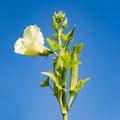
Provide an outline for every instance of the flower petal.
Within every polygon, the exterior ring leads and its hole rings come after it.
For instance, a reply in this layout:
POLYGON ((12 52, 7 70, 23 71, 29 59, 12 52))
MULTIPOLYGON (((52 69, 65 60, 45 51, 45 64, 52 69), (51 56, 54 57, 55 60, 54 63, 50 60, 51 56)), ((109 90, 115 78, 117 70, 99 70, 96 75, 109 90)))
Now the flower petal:
POLYGON ((14 52, 20 54, 25 54, 26 50, 26 47, 25 47, 23 38, 19 38, 15 43, 14 48, 15 49, 14 52))
POLYGON ((41 52, 42 53, 44 50, 44 46, 40 44, 34 43, 32 43, 28 45, 26 50, 25 55, 32 56, 39 56, 41 52))
POLYGON ((44 39, 42 33, 41 31, 40 33, 40 28, 36 25, 31 25, 25 28, 27 29, 24 30, 24 34, 23 37, 29 45, 30 42, 37 42, 38 44, 42 44, 43 46, 44 42, 44 39))

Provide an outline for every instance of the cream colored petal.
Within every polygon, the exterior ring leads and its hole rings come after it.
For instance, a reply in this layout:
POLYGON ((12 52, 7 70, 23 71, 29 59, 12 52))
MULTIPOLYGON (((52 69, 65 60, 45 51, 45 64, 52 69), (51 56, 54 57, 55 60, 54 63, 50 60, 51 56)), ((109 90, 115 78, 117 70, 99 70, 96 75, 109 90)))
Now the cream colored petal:
POLYGON ((44 39, 42 33, 40 32, 40 28, 36 25, 31 25, 25 28, 27 29, 24 30, 24 34, 23 37, 26 42, 28 43, 26 44, 30 44, 32 42, 37 42, 39 44, 44 44, 44 39))
POLYGON ((25 54, 25 55, 32 56, 39 56, 41 52, 42 53, 44 49, 44 46, 43 45, 39 45, 31 44, 31 45, 27 47, 25 54))
POLYGON ((15 42, 14 46, 14 50, 15 48, 14 52, 20 54, 25 54, 26 50, 26 48, 24 44, 24 39, 20 38, 15 42))
POLYGON ((44 38, 42 32, 39 31, 37 35, 36 33, 36 41, 40 42, 43 46, 44 42, 44 38))

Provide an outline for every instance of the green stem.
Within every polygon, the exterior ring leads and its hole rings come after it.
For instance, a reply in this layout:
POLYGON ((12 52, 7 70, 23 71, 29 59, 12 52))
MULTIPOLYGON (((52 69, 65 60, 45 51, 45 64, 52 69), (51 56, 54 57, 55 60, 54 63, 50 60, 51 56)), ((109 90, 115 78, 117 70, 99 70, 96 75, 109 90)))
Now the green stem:
POLYGON ((63 107, 62 98, 62 94, 59 94, 58 97, 58 101, 60 106, 61 112, 62 112, 64 108, 63 107))
POLYGON ((67 111, 64 115, 63 113, 63 120, 68 120, 68 113, 67 111))
MULTIPOLYGON (((67 91, 63 91, 63 93, 62 100, 64 109, 63 110, 65 111, 61 112, 64 114, 62 114, 63 116, 63 120, 68 120, 68 116, 67 105, 66 92, 67 91)), ((67 71, 63 66, 63 74, 62 76, 64 83, 63 89, 64 87, 66 90, 66 77, 67 71)))
POLYGON ((62 31, 63 30, 59 29, 58 34, 58 43, 61 47, 62 44, 61 39, 61 35, 62 31))
MULTIPOLYGON (((63 66, 63 73, 62 77, 64 82, 64 84, 63 88, 66 89, 66 75, 67 71, 63 66)), ((66 97, 66 91, 63 91, 63 99, 62 97, 63 102, 63 106, 66 107, 66 100, 67 102, 66 97)))
POLYGON ((67 110, 71 110, 70 109, 73 103, 75 98, 74 95, 71 95, 70 98, 68 105, 67 110))
MULTIPOLYGON (((67 105, 66 92, 67 91, 62 90, 58 96, 57 97, 61 110, 62 116, 63 116, 63 120, 68 120, 68 116, 67 105)), ((63 67, 62 71, 61 72, 62 76, 61 76, 64 83, 62 87, 64 89, 66 89, 66 76, 67 70, 63 67)), ((63 30, 59 29, 58 34, 58 43, 60 47, 62 44, 62 39, 61 34, 62 36, 62 31, 63 30)), ((61 47, 58 49, 61 50, 61 47)))

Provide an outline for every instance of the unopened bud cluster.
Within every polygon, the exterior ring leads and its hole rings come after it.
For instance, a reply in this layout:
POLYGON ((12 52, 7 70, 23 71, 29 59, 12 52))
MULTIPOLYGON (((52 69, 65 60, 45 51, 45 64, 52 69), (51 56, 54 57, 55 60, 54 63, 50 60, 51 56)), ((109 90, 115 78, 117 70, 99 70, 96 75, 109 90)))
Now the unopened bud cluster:
POLYGON ((59 29, 63 30, 67 28, 68 26, 67 19, 68 18, 64 16, 66 16, 65 13, 64 14, 61 10, 60 12, 56 13, 56 11, 52 17, 52 25, 56 32, 58 32, 59 29))

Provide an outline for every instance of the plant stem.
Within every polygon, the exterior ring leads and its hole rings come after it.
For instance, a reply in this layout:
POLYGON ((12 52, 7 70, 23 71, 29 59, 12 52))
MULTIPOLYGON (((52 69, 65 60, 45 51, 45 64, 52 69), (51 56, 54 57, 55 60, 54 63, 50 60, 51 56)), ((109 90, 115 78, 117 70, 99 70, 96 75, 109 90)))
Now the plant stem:
MULTIPOLYGON (((63 66, 63 71, 62 76, 64 83, 63 89, 64 87, 66 90, 66 75, 67 71, 63 66)), ((63 106, 66 107, 66 91, 63 91, 62 102, 63 100, 63 106)))
POLYGON ((74 95, 71 95, 70 98, 68 105, 67 110, 71 110, 70 109, 74 101, 74 95))
MULTIPOLYGON (((66 91, 63 91, 63 93, 62 100, 64 109, 63 110, 65 111, 62 112, 63 118, 63 120, 68 120, 68 115, 67 106, 66 102, 67 103, 66 95, 66 91)), ((66 90, 66 75, 67 71, 63 66, 63 72, 62 76, 64 83, 63 89, 64 87, 66 90)))
POLYGON ((63 120, 68 120, 68 113, 67 111, 64 115, 63 113, 63 120))
POLYGON ((59 29, 58 34, 58 43, 61 47, 62 42, 61 41, 61 35, 62 31, 63 30, 59 29))

